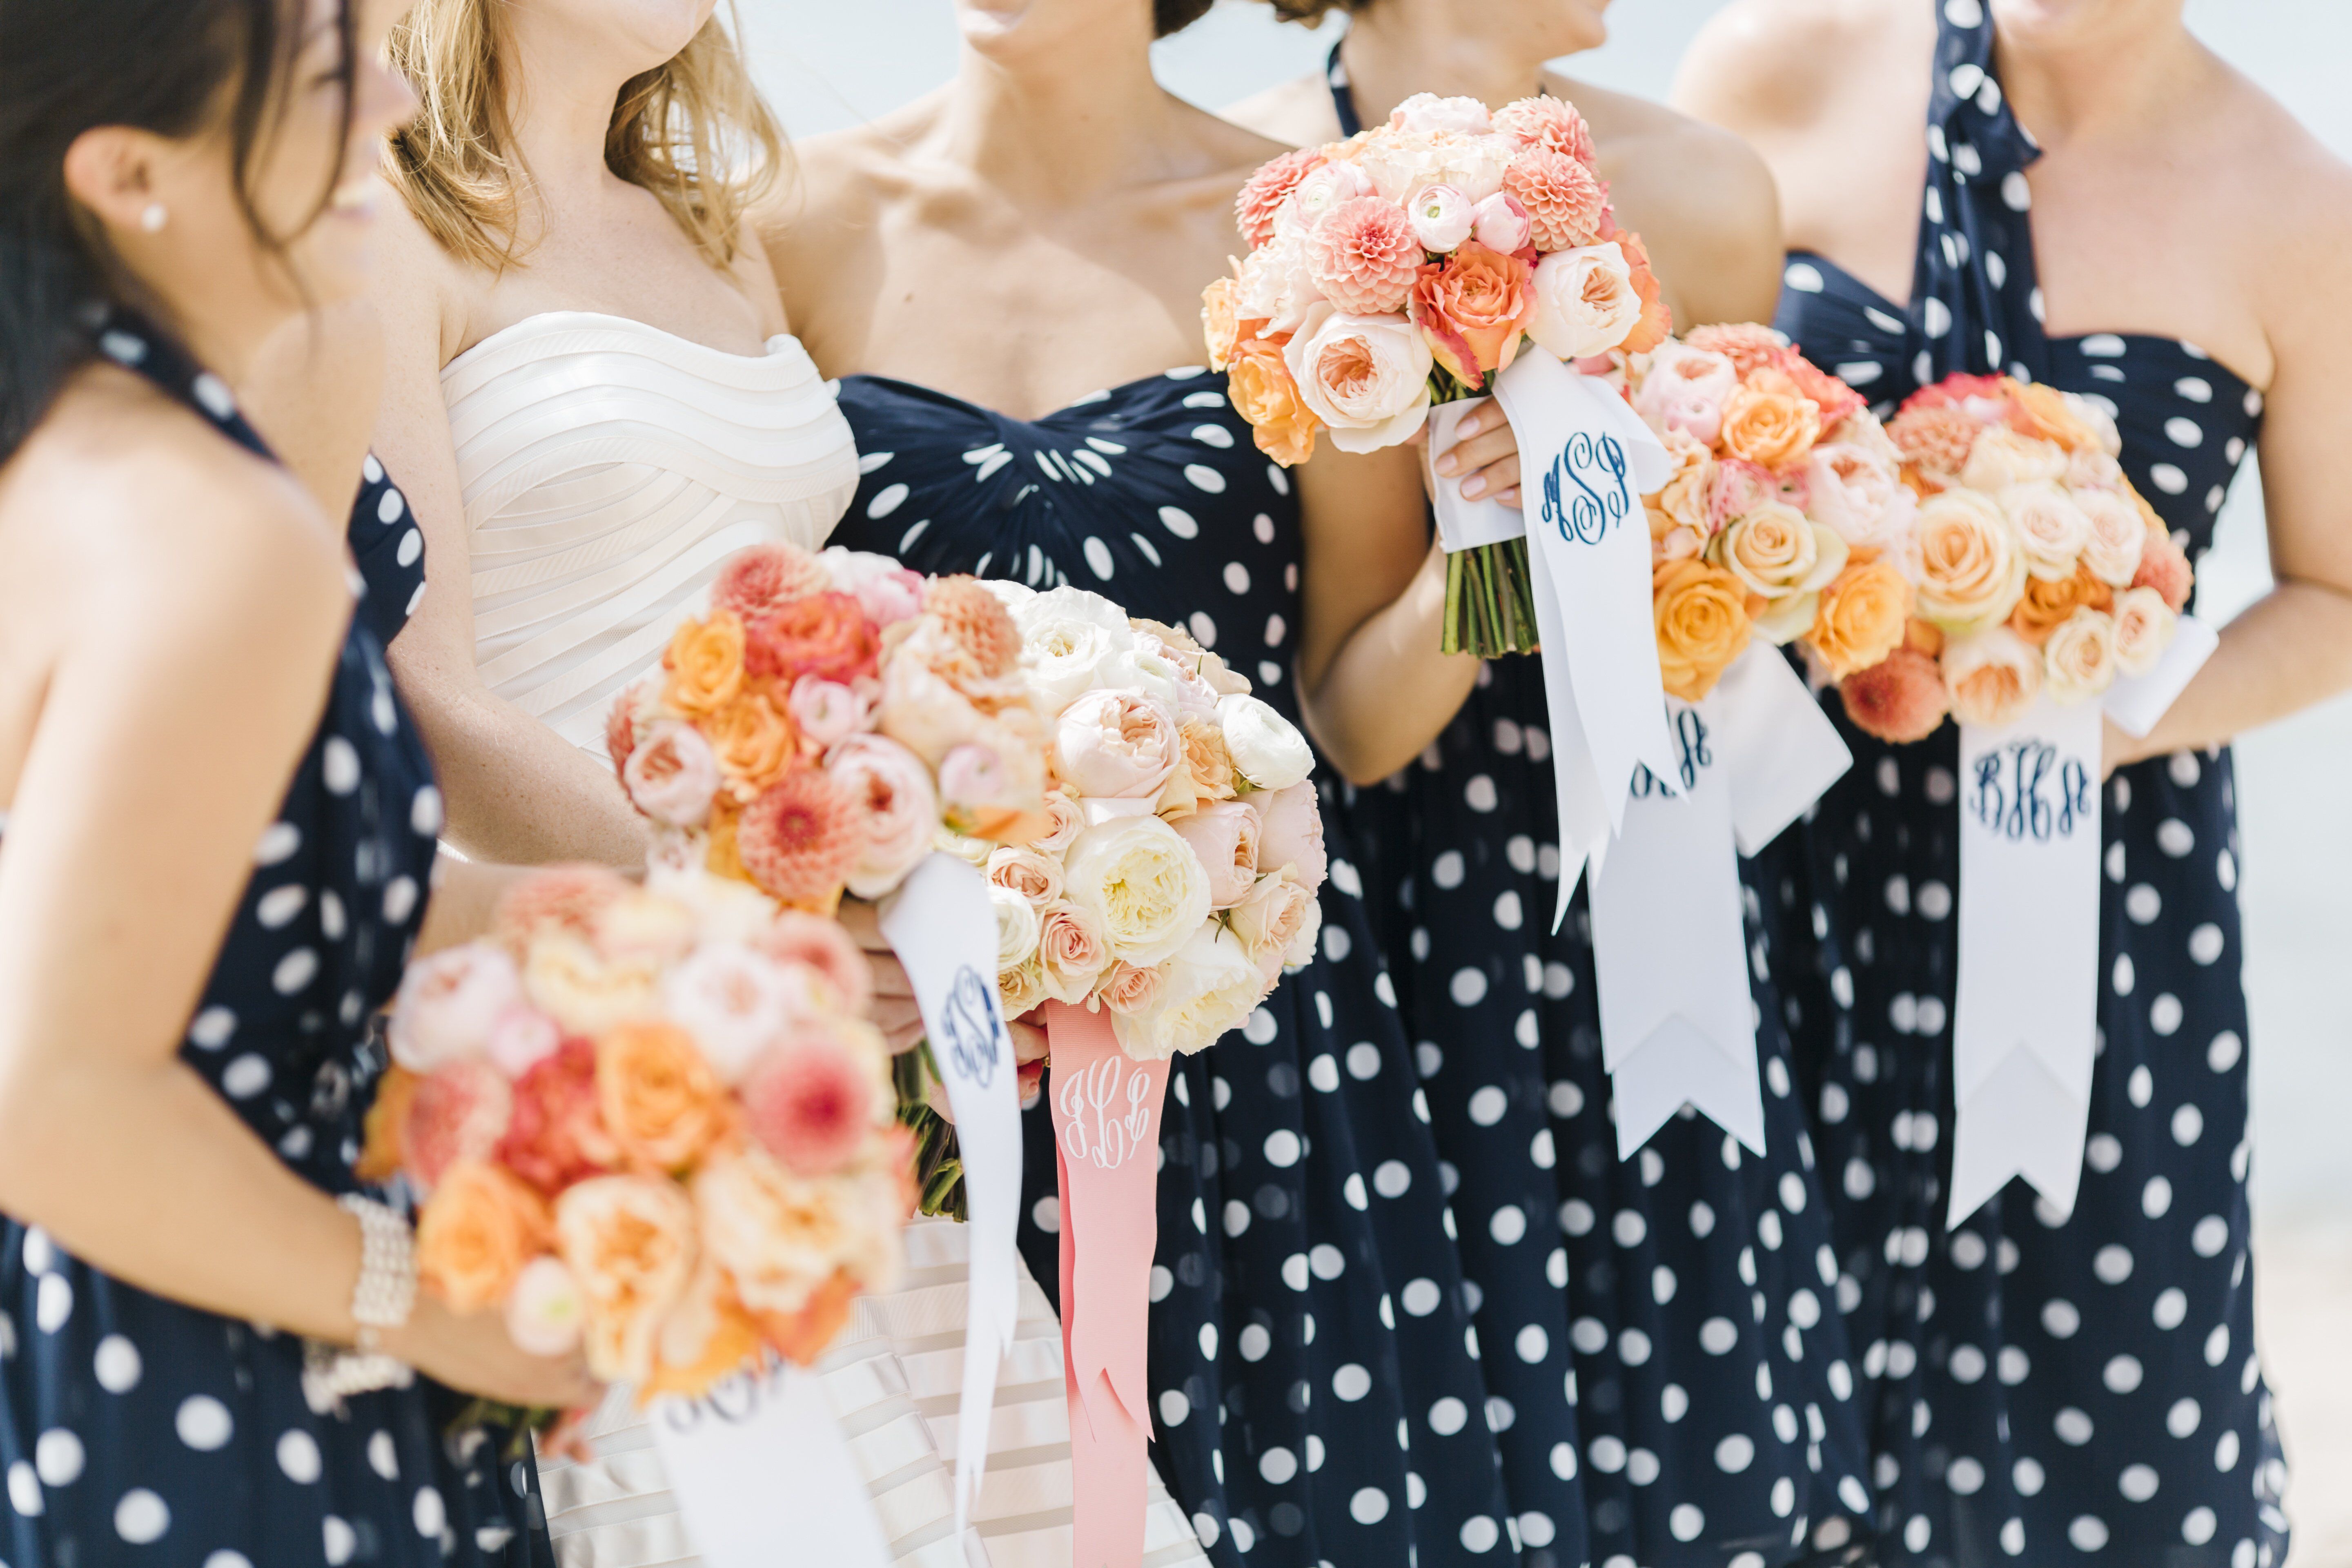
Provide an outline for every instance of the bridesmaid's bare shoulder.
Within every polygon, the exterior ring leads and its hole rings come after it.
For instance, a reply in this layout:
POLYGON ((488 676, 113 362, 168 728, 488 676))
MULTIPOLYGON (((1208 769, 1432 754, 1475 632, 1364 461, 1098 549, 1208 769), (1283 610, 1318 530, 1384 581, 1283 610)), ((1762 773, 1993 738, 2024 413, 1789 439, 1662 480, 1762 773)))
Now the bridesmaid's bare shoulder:
POLYGON ((1706 121, 1747 133, 1795 131, 1818 122, 1825 110, 1841 100, 1843 88, 1891 70, 1907 85, 1911 76, 1902 63, 1931 45, 1936 26, 1929 0, 1731 0, 1710 17, 1684 54, 1671 97, 1674 104, 1706 121))
POLYGON ((1340 131, 1331 100, 1330 90, 1323 72, 1316 69, 1232 104, 1221 111, 1223 119, 1268 139, 1291 146, 1318 144, 1338 139, 1340 131))

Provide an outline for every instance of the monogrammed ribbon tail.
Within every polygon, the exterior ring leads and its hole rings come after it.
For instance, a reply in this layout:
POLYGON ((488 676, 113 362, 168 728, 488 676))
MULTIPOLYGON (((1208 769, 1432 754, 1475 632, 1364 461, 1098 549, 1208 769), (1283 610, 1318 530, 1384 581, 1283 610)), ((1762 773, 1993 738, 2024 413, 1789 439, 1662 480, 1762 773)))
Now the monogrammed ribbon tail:
POLYGON ((1715 747, 1727 770, 1735 840, 1740 855, 1753 857, 1800 817, 1852 766, 1852 754, 1835 727, 1779 649, 1757 645, 1734 663, 1709 696, 1707 707, 1716 722, 1715 747))
POLYGON ((699 1399, 661 1398, 649 1407, 649 1423, 695 1551, 705 1568, 772 1568, 782 1563, 824 1563, 828 1568, 887 1568, 892 1560, 862 1479, 818 1377, 772 1358, 762 1370, 730 1376, 699 1399))
POLYGON ((1156 1195, 1159 1131, 1170 1066, 1130 1059, 1119 1047, 1108 1014, 1051 1002, 1044 1011, 1051 1057, 1047 1091, 1056 1139, 1062 1204, 1061 1255, 1063 1332, 1074 1479, 1075 1518, 1073 1568, 1138 1568, 1143 1552, 1150 1427, 1146 1369, 1150 1272, 1156 1244, 1156 1195))
POLYGON ((956 1453, 956 1528, 963 1531, 984 1479, 994 1390, 1002 1358, 1011 1348, 1020 1303, 1015 1253, 1022 1165, 1018 1076, 995 985, 997 948, 995 917, 983 879, 971 865, 950 854, 933 853, 882 903, 879 923, 913 984, 935 1064, 950 1099, 963 1166, 970 1241, 966 1330, 956 1453))
POLYGON ((1957 1226, 2015 1175, 2023 1175, 2056 1211, 2071 1213, 2079 1183, 2097 1034, 2102 713, 2096 702, 2058 706, 2044 699, 2009 727, 1961 726, 1958 969, 1954 1012, 1954 1171, 1948 1224, 1957 1226))

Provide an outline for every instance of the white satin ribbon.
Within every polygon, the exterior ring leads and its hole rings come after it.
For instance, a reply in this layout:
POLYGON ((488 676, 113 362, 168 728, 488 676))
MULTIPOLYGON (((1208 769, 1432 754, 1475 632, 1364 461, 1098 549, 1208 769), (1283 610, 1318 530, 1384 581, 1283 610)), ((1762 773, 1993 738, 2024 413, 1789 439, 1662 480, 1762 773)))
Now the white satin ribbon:
POLYGON ((2062 706, 2042 699, 2016 723, 2001 728, 1961 725, 1959 920, 1953 1026, 1955 1121, 1948 1226, 1957 1227, 2016 1175, 2026 1179, 2061 1217, 2072 1215, 2079 1189, 2097 1039, 2103 718, 2137 737, 2149 731, 2219 645, 2210 627, 2184 616, 2164 657, 2149 674, 2116 683, 2101 701, 2062 706))
POLYGON ((953 855, 935 851, 880 905, 879 924, 912 982, 935 1063, 953 1110, 963 1171, 970 1241, 964 1358, 956 1448, 956 1529, 964 1530, 984 1479, 990 1419, 1001 1359, 1012 1347, 1019 1307, 1015 1247, 1020 1189, 1022 1143, 1016 1065, 996 993, 997 925, 985 882, 976 869, 953 855))
POLYGON ((730 1375, 701 1399, 657 1399, 647 1413, 672 1489, 698 1556, 709 1568, 767 1568, 783 1562, 822 1563, 829 1568, 889 1568, 891 1559, 863 1480, 815 1376, 773 1359, 764 1370, 730 1375))
POLYGON ((1697 705, 1666 699, 1680 795, 1668 795, 1646 772, 1637 773, 1626 803, 1622 831, 1605 859, 1590 869, 1598 1005, 1621 1159, 1628 1158, 1687 1102, 1760 1156, 1766 1142, 1738 858, 1768 844, 1852 765, 1850 753, 1826 716, 1776 648, 1759 645, 1743 656, 1697 705))

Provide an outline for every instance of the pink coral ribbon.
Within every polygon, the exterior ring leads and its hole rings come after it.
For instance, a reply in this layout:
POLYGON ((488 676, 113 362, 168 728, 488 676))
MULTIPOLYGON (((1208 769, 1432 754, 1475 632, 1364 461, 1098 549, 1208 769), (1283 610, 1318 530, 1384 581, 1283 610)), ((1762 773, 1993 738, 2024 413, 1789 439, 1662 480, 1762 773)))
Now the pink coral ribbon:
POLYGON ((1108 1014, 1053 1002, 1044 1009, 1051 1055, 1050 1108, 1055 1131, 1062 1213, 1059 1256, 1066 1380, 1075 1483, 1075 1568, 1138 1568, 1143 1553, 1150 1427, 1146 1370, 1150 1270, 1156 1245, 1156 1193, 1159 1127, 1168 1079, 1168 1063, 1134 1061, 1119 1047, 1108 1014))

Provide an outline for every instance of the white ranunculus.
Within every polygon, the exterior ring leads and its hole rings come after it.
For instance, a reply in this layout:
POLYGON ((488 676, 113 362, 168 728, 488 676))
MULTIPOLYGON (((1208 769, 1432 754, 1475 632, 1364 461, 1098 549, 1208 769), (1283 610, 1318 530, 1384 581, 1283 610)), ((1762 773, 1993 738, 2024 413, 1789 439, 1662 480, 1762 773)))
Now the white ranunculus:
POLYGON ((1172 957, 1212 914, 1209 877, 1193 851, 1168 824, 1152 815, 1110 817, 1082 832, 1065 857, 1065 898, 1095 917, 1115 959, 1140 967, 1155 966, 1172 957))
POLYGON ((1431 184, 1451 184, 1475 205, 1499 191, 1517 144, 1510 137, 1446 131, 1412 132, 1381 128, 1364 140, 1357 162, 1383 199, 1401 204, 1412 193, 1431 184))
POLYGON ((1276 237, 1296 241, 1305 238, 1328 212, 1346 202, 1376 194, 1373 183, 1365 172, 1349 163, 1325 163, 1299 181, 1276 212, 1276 237))
POLYGON ((1308 274, 1303 234, 1286 230, 1251 252, 1240 264, 1233 303, 1237 318, 1244 321, 1265 320, 1269 334, 1295 330, 1309 309, 1321 299, 1308 274))
POLYGON ((1228 751, 1239 773, 1258 790, 1279 791, 1306 780, 1313 768, 1313 753, 1299 730, 1263 700, 1252 696, 1235 694, 1220 699, 1217 714, 1228 751))
POLYGON ((1286 363, 1307 406, 1328 426, 1334 443, 1344 452, 1365 453, 1395 446, 1412 437, 1426 422, 1430 403, 1428 381, 1433 359, 1423 332, 1404 315, 1361 315, 1339 311, 1320 301, 1309 309, 1299 330, 1284 350, 1286 363))
POLYGON ((1165 984, 1156 1003, 1132 1016, 1114 1015, 1113 1024, 1122 1047, 1132 1058, 1150 1060, 1202 1049, 1245 1021, 1270 987, 1239 939, 1220 924, 1201 926, 1167 964, 1165 984))
POLYGON ((1542 258, 1535 270, 1535 309, 1527 331, 1536 342, 1566 363, 1606 353, 1621 346, 1640 321, 1643 308, 1622 248, 1613 241, 1554 252, 1542 258))
POLYGON ((989 897, 997 920, 999 973, 1018 968, 1037 952, 1041 922, 1036 907, 1012 889, 991 884, 989 897))
POLYGON ((1390 125, 1392 129, 1419 133, 1447 132, 1466 135, 1486 135, 1493 131, 1491 115, 1486 105, 1473 96, 1443 97, 1423 91, 1409 98, 1391 111, 1390 125))

